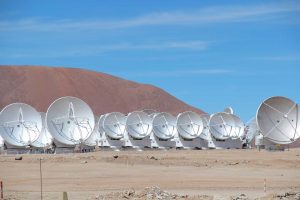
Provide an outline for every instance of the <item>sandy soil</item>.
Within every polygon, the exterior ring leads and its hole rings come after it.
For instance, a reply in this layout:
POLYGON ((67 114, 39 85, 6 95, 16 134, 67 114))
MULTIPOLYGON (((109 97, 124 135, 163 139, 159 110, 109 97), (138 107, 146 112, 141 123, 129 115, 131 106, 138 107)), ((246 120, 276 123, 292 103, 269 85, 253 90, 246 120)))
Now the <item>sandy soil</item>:
POLYGON ((118 152, 104 151, 83 154, 53 155, 23 155, 23 160, 19 161, 12 155, 0 155, 0 178, 4 184, 4 193, 5 199, 40 199, 40 185, 39 158, 42 158, 43 190, 43 199, 62 199, 63 191, 67 191, 69 199, 180 199, 253 199, 257 198, 264 199, 300 199, 300 149, 291 149, 290 151, 276 152, 249 150, 172 150, 166 151, 150 150, 141 152, 133 151, 122 151, 118 152), (266 194, 264 190, 264 179, 266 179, 266 194))

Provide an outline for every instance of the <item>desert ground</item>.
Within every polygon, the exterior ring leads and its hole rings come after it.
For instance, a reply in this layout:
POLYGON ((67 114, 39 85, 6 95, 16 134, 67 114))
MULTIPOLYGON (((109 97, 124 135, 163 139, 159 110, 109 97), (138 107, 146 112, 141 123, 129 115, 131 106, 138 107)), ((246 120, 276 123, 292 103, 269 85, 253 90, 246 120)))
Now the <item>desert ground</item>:
POLYGON ((63 191, 67 192, 68 198, 73 200, 90 199, 300 199, 300 148, 274 152, 263 150, 259 151, 255 149, 247 150, 157 150, 136 151, 130 150, 116 152, 105 150, 89 153, 47 155, 43 154, 23 155, 23 160, 15 160, 16 155, 0 155, 0 178, 3 182, 4 190, 4 199, 40 199, 40 158, 42 158, 42 165, 43 199, 63 199, 63 191))

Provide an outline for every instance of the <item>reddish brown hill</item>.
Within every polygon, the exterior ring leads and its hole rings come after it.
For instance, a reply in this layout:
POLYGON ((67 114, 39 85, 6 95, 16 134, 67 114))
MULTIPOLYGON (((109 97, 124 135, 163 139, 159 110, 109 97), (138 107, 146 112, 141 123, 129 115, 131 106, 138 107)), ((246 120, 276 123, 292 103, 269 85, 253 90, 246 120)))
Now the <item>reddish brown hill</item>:
POLYGON ((22 102, 27 103, 33 106, 39 111, 45 112, 50 104, 56 99, 63 96, 72 96, 80 98, 87 102, 91 107, 96 115, 116 111, 127 113, 131 111, 138 110, 146 108, 169 112, 175 114, 183 111, 190 110, 200 113, 204 112, 192 107, 179 100, 161 89, 150 85, 140 84, 134 82, 121 79, 107 74, 72 68, 58 68, 31 66, 0 66, 0 109, 9 104, 15 102, 22 102))

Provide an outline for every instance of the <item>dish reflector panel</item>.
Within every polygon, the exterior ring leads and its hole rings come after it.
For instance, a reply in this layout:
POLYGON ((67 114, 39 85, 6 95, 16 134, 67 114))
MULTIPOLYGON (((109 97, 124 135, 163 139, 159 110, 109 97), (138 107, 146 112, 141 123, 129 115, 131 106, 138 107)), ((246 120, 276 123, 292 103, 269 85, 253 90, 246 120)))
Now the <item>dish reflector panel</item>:
POLYGON ((233 107, 228 107, 224 109, 224 112, 229 114, 233 114, 234 112, 232 108, 233 107))
POLYGON ((50 106, 46 114, 46 121, 48 129, 52 136, 59 142, 63 144, 70 145, 78 144, 82 142, 90 136, 93 130, 95 125, 95 121, 93 113, 90 107, 82 100, 75 97, 63 97, 54 101, 50 106))
POLYGON ((119 112, 112 112, 114 113, 109 113, 104 116, 103 127, 104 130, 107 135, 111 138, 115 139, 119 139, 123 138, 126 130, 126 116, 123 114, 119 112))
POLYGON ((34 141, 31 145, 38 148, 42 148, 50 146, 52 144, 53 138, 49 132, 46 126, 45 119, 45 113, 40 113, 42 121, 42 129, 37 140, 34 141))
POLYGON ((148 116, 152 119, 159 113, 153 113, 148 116))
POLYGON ((159 112, 153 109, 145 109, 141 111, 144 112, 149 115, 154 114, 159 112))
POLYGON ((99 130, 99 121, 105 116, 101 115, 98 119, 98 117, 94 117, 96 118, 97 124, 94 129, 92 133, 84 142, 85 145, 90 146, 92 147, 98 145, 98 147, 101 141, 103 132, 101 127, 101 130, 99 130))
POLYGON ((201 118, 200 115, 199 115, 194 112, 188 111, 178 115, 177 120, 177 128, 178 132, 183 138, 188 139, 192 139, 196 138, 202 133, 203 129, 203 123, 201 118))
POLYGON ((208 114, 203 114, 199 116, 201 117, 203 124, 203 128, 202 133, 198 136, 201 138, 205 140, 210 140, 211 138, 211 136, 209 130, 209 123, 210 115, 208 114))
POLYGON ((232 133, 232 132, 234 129, 235 123, 232 117, 227 113, 221 112, 222 113, 217 113, 212 115, 209 121, 209 126, 210 132, 216 139, 225 140, 231 137, 232 133))
POLYGON ((164 112, 162 113, 160 113, 154 116, 153 121, 153 131, 156 136, 161 139, 169 139, 173 137, 176 133, 176 118, 172 115, 168 113, 164 112))
POLYGON ((22 103, 14 103, 7 106, 1 111, 0 116, 0 134, 2 137, 8 144, 21 147, 29 145, 36 140, 39 136, 40 132, 42 129, 42 120, 40 115, 34 108, 29 105, 22 103))
POLYGON ((248 124, 247 122, 246 131, 246 140, 248 143, 252 141, 254 138, 254 137, 259 135, 259 130, 256 122, 256 118, 252 118, 249 122, 248 124))
POLYGON ((98 122, 97 127, 98 131, 100 134, 101 136, 104 132, 103 125, 105 115, 101 115, 98 122))
POLYGON ((129 135, 130 135, 134 138, 138 139, 142 139, 149 135, 151 133, 152 129, 152 120, 145 112, 139 111, 134 111, 136 112, 129 113, 127 117, 126 124, 126 129, 129 135))
POLYGON ((4 141, 2 137, 1 136, 0 134, 0 147, 3 147, 4 145, 4 141))
POLYGON ((297 140, 300 136, 299 119, 300 121, 299 107, 296 103, 289 99, 284 97, 272 97, 262 102, 257 112, 256 118, 258 126, 261 132, 264 137, 272 142, 279 144, 288 144, 293 142, 297 140))
POLYGON ((242 138, 244 134, 245 129, 245 125, 244 124, 241 120, 240 118, 235 115, 231 114, 229 114, 231 118, 232 117, 234 122, 233 126, 233 130, 231 132, 231 138, 234 139, 242 138))

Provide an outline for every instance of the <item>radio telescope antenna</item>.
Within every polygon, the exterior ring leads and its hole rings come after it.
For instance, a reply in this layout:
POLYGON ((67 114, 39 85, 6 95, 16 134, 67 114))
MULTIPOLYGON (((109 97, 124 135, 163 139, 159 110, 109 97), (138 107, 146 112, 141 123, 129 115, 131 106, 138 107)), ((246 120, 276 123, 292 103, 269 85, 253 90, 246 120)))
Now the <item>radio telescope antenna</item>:
POLYGON ((138 139, 142 139, 149 135, 151 133, 152 129, 152 120, 145 112, 139 111, 135 111, 133 112, 128 114, 126 122, 126 129, 129 134, 130 135, 134 138, 138 139))
POLYGON ((4 141, 2 137, 1 136, 0 134, 0 148, 4 147, 4 141))
POLYGON ((277 144, 289 144, 297 140, 300 136, 299 119, 300 121, 299 107, 296 103, 289 99, 285 97, 276 96, 267 99, 263 101, 259 107, 256 115, 256 119, 258 127, 264 137, 270 141, 277 144))
POLYGON ((232 117, 230 117, 228 113, 220 112, 222 113, 217 113, 212 115, 209 121, 209 125, 210 133, 217 139, 221 140, 225 140, 231 137, 232 133, 233 130, 235 125, 232 117))
POLYGON ((145 109, 141 111, 144 112, 149 115, 158 113, 159 112, 153 109, 145 109))
POLYGON ((54 139, 63 144, 68 145, 73 145, 80 144, 90 136, 93 131, 95 124, 95 119, 92 111, 90 107, 82 100, 75 97, 63 97, 54 101, 50 106, 46 114, 46 120, 49 131, 54 138, 54 139))
POLYGON ((203 127, 203 123, 201 117, 197 114, 194 112, 188 111, 178 115, 177 120, 177 129, 179 134, 185 139, 194 139, 198 137, 202 133, 203 127))
POLYGON ((200 138, 201 138, 207 141, 210 140, 211 140, 211 135, 209 131, 209 123, 210 115, 208 114, 203 114, 199 116, 201 117, 203 124, 203 130, 201 134, 200 133, 200 138))
POLYGON ((99 128, 99 122, 105 117, 102 115, 99 117, 95 117, 96 124, 93 131, 89 137, 85 140, 84 141, 83 143, 88 146, 92 147, 97 145, 100 146, 101 144, 102 137, 103 131, 101 126, 101 131, 99 128))
POLYGON ((234 114, 234 112, 232 108, 233 107, 228 107, 224 109, 224 112, 230 114, 234 114))
POLYGON ((228 115, 231 117, 232 117, 234 123, 233 126, 233 130, 231 132, 231 137, 232 139, 236 139, 240 138, 240 140, 243 136, 245 131, 245 126, 243 122, 242 122, 240 118, 235 115, 231 114, 228 115))
POLYGON ((246 130, 246 134, 245 138, 247 143, 249 143, 256 137, 254 136, 258 136, 260 133, 256 122, 256 118, 255 117, 253 118, 247 123, 246 130))
POLYGON ((104 116, 103 127, 103 128, 105 132, 110 138, 115 139, 119 139, 123 138, 126 130, 126 117, 123 113, 117 112, 112 112, 114 113, 109 113, 104 116))
POLYGON ((40 115, 34 108, 29 105, 22 103, 14 103, 7 106, 1 111, 0 116, 0 134, 5 141, 12 146, 16 146, 20 147, 27 146, 31 144, 39 137, 40 132, 42 129, 42 120, 40 115))
POLYGON ((42 129, 40 133, 38 138, 30 145, 34 146, 32 147, 43 148, 47 147, 51 145, 53 141, 53 138, 49 132, 46 126, 45 119, 45 113, 40 113, 42 120, 42 129))
POLYGON ((97 125, 96 129, 97 127, 98 133, 99 131, 101 138, 103 133, 104 135, 104 128, 103 130, 104 123, 103 125, 105 115, 101 115, 98 121, 97 125))
POLYGON ((172 115, 168 113, 164 112, 163 112, 154 116, 153 121, 153 133, 159 138, 165 140, 172 138, 173 138, 176 133, 176 118, 172 115))

